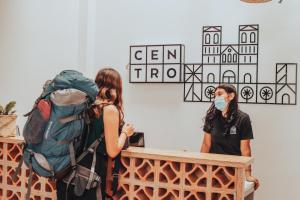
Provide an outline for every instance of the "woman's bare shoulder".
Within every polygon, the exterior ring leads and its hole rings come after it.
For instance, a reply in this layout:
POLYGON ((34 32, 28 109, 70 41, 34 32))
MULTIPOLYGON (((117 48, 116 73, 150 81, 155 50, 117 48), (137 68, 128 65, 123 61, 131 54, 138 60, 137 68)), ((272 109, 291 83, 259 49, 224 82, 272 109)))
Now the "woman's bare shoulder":
POLYGON ((108 115, 106 114, 111 115, 116 115, 117 114, 118 116, 119 112, 116 106, 114 105, 108 105, 103 108, 104 115, 108 115))

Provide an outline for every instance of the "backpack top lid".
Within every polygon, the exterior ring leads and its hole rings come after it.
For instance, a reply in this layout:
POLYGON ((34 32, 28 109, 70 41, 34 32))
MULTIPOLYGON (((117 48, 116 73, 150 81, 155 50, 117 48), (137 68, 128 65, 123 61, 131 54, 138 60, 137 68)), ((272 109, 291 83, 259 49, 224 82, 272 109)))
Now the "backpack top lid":
POLYGON ((46 86, 44 91, 43 92, 42 96, 45 97, 49 95, 53 92, 57 90, 61 90, 73 88, 81 91, 87 94, 87 96, 89 99, 91 103, 95 101, 96 97, 98 94, 99 90, 95 82, 92 80, 83 76, 83 74, 77 71, 73 70, 65 70, 60 73, 47 85, 46 86))

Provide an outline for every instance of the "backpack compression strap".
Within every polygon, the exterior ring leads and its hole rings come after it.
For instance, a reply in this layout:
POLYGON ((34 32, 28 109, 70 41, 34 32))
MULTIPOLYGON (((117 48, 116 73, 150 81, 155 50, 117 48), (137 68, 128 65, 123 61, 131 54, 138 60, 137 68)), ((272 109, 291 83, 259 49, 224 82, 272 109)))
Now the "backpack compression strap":
POLYGON ((93 153, 93 158, 91 167, 90 174, 86 188, 86 189, 90 189, 92 183, 95 170, 96 162, 96 148, 98 147, 93 148, 95 149, 89 149, 87 150, 91 153, 93 153))
POLYGON ((75 171, 76 165, 75 151, 74 148, 73 142, 72 140, 69 144, 69 150, 71 163, 72 173, 67 183, 66 192, 66 199, 68 199, 68 191, 70 183, 72 182, 75 177, 76 173, 76 169, 75 171))
POLYGON ((29 172, 28 183, 28 187, 26 196, 26 200, 30 200, 30 196, 32 183, 33 172, 32 163, 32 158, 34 155, 32 151, 30 151, 29 164, 29 172))
POLYGON ((17 168, 15 169, 15 173, 13 174, 12 179, 15 183, 16 182, 17 176, 20 172, 24 159, 23 157, 26 146, 26 143, 22 143, 23 147, 22 148, 22 155, 19 161, 17 168))
POLYGON ((84 119, 87 124, 91 123, 90 122, 90 120, 88 114, 86 112, 82 112, 82 113, 74 115, 68 116, 69 117, 60 118, 59 121, 61 124, 65 124, 73 121, 78 120, 84 119))

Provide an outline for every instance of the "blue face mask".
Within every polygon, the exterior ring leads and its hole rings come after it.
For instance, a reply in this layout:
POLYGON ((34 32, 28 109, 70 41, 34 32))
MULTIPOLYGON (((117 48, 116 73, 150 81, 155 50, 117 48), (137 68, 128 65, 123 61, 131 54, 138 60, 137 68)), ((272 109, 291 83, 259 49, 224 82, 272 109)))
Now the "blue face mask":
POLYGON ((219 111, 224 111, 227 106, 228 103, 226 102, 224 97, 222 96, 216 96, 214 101, 216 109, 221 110, 219 111))

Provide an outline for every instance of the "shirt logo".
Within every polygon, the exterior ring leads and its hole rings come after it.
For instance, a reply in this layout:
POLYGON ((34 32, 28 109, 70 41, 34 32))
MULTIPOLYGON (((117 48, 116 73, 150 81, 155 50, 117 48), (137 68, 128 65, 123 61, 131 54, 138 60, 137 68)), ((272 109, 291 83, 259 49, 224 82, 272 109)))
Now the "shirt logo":
POLYGON ((236 126, 232 126, 230 130, 230 135, 234 135, 237 134, 236 126))

